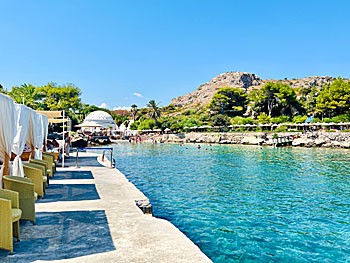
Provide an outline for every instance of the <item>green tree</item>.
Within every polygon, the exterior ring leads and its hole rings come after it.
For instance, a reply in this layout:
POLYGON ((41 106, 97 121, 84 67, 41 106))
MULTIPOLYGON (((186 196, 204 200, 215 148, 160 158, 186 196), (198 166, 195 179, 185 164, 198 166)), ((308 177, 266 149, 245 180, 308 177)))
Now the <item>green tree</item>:
POLYGON ((173 105, 171 104, 162 108, 162 111, 166 113, 171 113, 176 111, 176 107, 173 105))
POLYGON ((250 93, 250 99, 251 101, 250 105, 256 113, 260 113, 265 112, 268 116, 279 115, 294 115, 301 108, 297 100, 295 90, 288 85, 287 84, 268 82, 259 90, 255 90, 250 93))
POLYGON ((319 91, 317 87, 315 86, 311 86, 313 87, 303 87, 299 89, 299 93, 300 97, 299 102, 300 102, 302 107, 308 115, 309 114, 315 112, 317 103, 317 98, 319 94, 319 91))
POLYGON ((29 107, 36 110, 37 109, 43 109, 41 101, 44 97, 44 95, 40 93, 40 89, 36 87, 31 84, 24 84, 20 86, 16 86, 12 87, 10 92, 8 92, 8 95, 12 97, 18 104, 22 104, 24 99, 24 104, 29 107))
POLYGON ((142 121, 138 127, 139 130, 148 130, 153 129, 156 125, 154 120, 152 119, 146 119, 142 121))
POLYGON ((217 113, 226 114, 230 116, 234 116, 240 114, 244 112, 247 106, 247 96, 242 89, 227 87, 225 87, 218 90, 214 96, 212 97, 211 101, 207 106, 207 108, 217 113))
POLYGON ((133 121, 135 122, 137 113, 138 111, 138 106, 136 104, 132 104, 134 105, 131 105, 131 112, 133 117, 133 121))
POLYGON ((130 119, 126 116, 118 115, 114 115, 114 120, 116 124, 118 127, 130 119))
POLYGON ((305 116, 297 115, 298 116, 294 116, 292 120, 293 123, 304 123, 306 121, 307 117, 305 114, 305 116))
POLYGON ((290 117, 289 116, 285 116, 281 115, 282 116, 275 117, 271 119, 271 123, 279 124, 281 123, 285 123, 289 121, 290 121, 290 117))
POLYGON ((154 120, 156 127, 157 125, 157 121, 161 116, 161 111, 158 105, 155 101, 156 100, 150 100, 147 106, 149 108, 148 117, 152 118, 154 120))
POLYGON ((138 127, 140 123, 137 121, 132 123, 131 123, 129 127, 131 131, 132 130, 138 130, 138 127))
POLYGON ((81 105, 81 100, 80 98, 81 92, 79 88, 72 84, 70 84, 59 86, 55 83, 51 82, 44 86, 39 88, 40 92, 43 96, 42 102, 48 110, 66 110, 70 109, 74 111, 80 109, 81 105))
POLYGON ((6 94, 6 91, 0 83, 0 93, 6 94))
POLYGON ((226 126, 230 125, 230 120, 228 116, 220 114, 216 114, 218 115, 214 115, 211 120, 211 126, 226 126))
POLYGON ((329 117, 334 116, 341 114, 349 113, 350 103, 350 83, 345 81, 340 77, 330 85, 325 87, 321 90, 319 95, 317 98, 317 102, 316 106, 317 110, 322 113, 328 114, 329 117))
POLYGON ((245 117, 247 118, 243 118, 241 121, 241 124, 245 125, 246 124, 254 124, 254 120, 250 117, 245 117))
POLYGON ((271 116, 268 115, 264 112, 257 117, 259 121, 259 123, 263 124, 267 124, 271 122, 271 116))

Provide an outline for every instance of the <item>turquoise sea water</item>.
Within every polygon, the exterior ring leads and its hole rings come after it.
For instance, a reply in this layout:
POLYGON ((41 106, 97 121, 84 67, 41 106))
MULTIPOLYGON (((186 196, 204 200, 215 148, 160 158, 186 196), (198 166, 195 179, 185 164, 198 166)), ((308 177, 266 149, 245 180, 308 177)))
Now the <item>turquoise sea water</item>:
POLYGON ((149 198, 153 206, 155 216, 169 220, 192 240, 207 255, 215 262, 345 262, 350 260, 350 151, 344 150, 288 148, 275 148, 248 146, 229 146, 213 145, 213 151, 204 151, 205 145, 199 150, 193 145, 180 146, 176 144, 134 144, 122 143, 114 146, 116 163, 117 168, 149 198))

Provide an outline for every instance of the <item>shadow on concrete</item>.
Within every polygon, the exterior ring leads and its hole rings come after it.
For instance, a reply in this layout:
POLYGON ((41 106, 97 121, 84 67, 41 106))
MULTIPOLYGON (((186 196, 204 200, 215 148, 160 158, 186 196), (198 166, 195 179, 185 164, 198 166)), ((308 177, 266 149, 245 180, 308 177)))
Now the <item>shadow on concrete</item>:
POLYGON ((54 180, 74 179, 94 179, 93 175, 92 175, 91 171, 56 171, 54 175, 54 180))
POLYGON ((94 200, 101 199, 94 184, 50 184, 49 188, 48 188, 44 199, 40 199, 36 202, 43 203, 61 201, 75 201, 90 200, 94 200))
POLYGON ((21 242, 14 242, 14 255, 9 255, 8 251, 0 250, 0 262, 32 262, 38 260, 46 261, 51 260, 67 259, 94 254, 116 250, 115 249, 104 210, 97 210, 95 211, 80 211, 58 212, 43 212, 37 213, 37 224, 35 225, 27 221, 21 224, 21 242))
MULTIPOLYGON (((78 157, 78 167, 90 166, 91 167, 105 167, 99 163, 96 156, 92 156, 90 157, 78 157)), ((73 155, 71 155, 69 159, 65 159, 65 167, 76 167, 76 158, 74 153, 73 155)), ((57 166, 60 167, 62 166, 57 166)))

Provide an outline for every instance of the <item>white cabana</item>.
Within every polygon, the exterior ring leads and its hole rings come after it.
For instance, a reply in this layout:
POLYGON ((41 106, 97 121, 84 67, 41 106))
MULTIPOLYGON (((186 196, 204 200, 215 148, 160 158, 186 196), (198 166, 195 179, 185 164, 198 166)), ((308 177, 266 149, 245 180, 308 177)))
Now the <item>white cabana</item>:
POLYGON ((3 163, 3 164, 0 170, 0 188, 2 188, 2 176, 5 174, 9 174, 11 151, 13 140, 16 133, 15 115, 14 106, 14 101, 6 95, 0 94, 0 159, 3 163))
POLYGON ((31 112, 29 124, 29 131, 28 136, 26 141, 27 145, 31 147, 32 152, 32 156, 34 152, 34 158, 37 159, 41 159, 41 149, 43 145, 45 134, 44 135, 45 132, 43 128, 43 122, 48 123, 48 119, 47 121, 43 120, 46 118, 47 120, 47 117, 41 114, 38 114, 31 110, 31 112))
POLYGON ((30 110, 29 127, 28 135, 26 141, 27 147, 28 145, 31 149, 31 157, 33 157, 34 152, 35 148, 36 132, 36 119, 37 114, 32 110, 30 110))
POLYGON ((22 154, 25 146, 29 131, 29 125, 31 113, 32 110, 31 110, 27 107, 23 105, 15 104, 15 112, 16 130, 17 128, 16 134, 14 138, 12 148, 12 152, 17 155, 16 156, 13 162, 12 171, 12 175, 24 177, 23 166, 22 161, 20 157, 22 154))
POLYGON ((37 129, 35 145, 35 153, 34 158, 37 159, 41 160, 42 158, 42 149, 45 141, 46 144, 47 136, 47 131, 48 119, 45 115, 41 114, 37 114, 36 122, 37 124, 37 129))
POLYGON ((103 126, 93 121, 85 121, 82 123, 74 126, 76 127, 80 127, 80 128, 84 127, 88 128, 95 127, 103 127, 103 126))
POLYGON ((44 115, 43 114, 41 118, 42 120, 42 128, 43 138, 44 136, 43 141, 43 148, 42 146, 43 151, 46 151, 47 140, 48 130, 48 117, 44 115))

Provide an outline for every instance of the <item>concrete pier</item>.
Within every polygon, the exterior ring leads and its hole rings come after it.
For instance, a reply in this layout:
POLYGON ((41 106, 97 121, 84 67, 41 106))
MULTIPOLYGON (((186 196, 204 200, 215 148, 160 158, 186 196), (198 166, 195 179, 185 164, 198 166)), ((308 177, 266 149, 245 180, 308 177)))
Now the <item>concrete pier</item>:
POLYGON ((21 241, 14 244, 14 255, 9 255, 6 251, 0 250, 0 262, 89 262, 94 263, 101 262, 211 262, 209 258, 201 252, 199 248, 171 223, 165 220, 146 215, 135 205, 135 200, 147 199, 118 169, 111 169, 108 161, 102 162, 97 155, 85 153, 79 153, 79 168, 75 168, 75 159, 72 154, 70 159, 66 161, 66 168, 58 168, 44 199, 36 202, 37 224, 33 226, 31 222, 21 223, 21 241))

